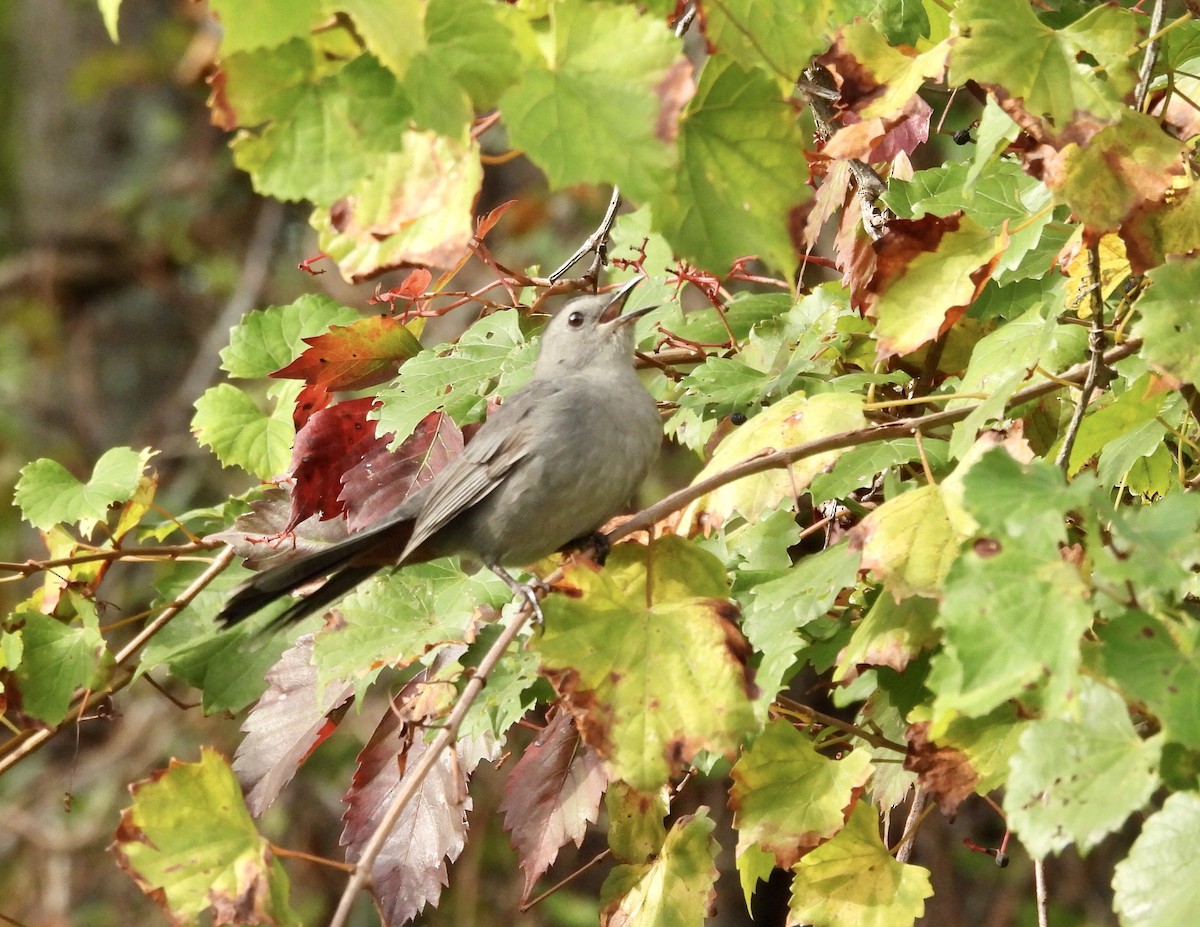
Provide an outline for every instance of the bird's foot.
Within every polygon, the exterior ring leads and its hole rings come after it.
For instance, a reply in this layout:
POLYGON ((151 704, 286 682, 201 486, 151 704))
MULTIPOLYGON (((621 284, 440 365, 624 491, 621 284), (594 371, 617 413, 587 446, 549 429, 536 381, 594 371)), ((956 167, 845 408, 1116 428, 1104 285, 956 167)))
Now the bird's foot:
POLYGON ((488 564, 489 569, 494 573, 509 587, 512 592, 528 606, 534 623, 538 625, 544 625, 544 617, 540 607, 540 598, 549 593, 549 587, 539 579, 535 579, 528 583, 519 582, 500 566, 496 564, 488 564))
POLYGON ((599 566, 603 566, 611 549, 611 545, 606 535, 601 532, 595 532, 573 540, 562 548, 563 552, 569 554, 581 554, 589 558, 599 566))

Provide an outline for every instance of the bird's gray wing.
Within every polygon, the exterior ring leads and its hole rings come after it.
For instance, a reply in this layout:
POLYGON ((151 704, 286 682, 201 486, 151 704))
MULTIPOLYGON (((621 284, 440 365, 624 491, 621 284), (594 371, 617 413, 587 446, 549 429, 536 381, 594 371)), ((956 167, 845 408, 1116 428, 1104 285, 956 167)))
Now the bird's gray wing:
POLYGON ((515 394, 493 414, 466 447, 427 487, 423 494, 411 537, 400 558, 400 562, 456 517, 486 497, 498 487, 507 473, 531 452, 533 432, 528 414, 553 393, 553 385, 543 381, 534 381, 515 394))

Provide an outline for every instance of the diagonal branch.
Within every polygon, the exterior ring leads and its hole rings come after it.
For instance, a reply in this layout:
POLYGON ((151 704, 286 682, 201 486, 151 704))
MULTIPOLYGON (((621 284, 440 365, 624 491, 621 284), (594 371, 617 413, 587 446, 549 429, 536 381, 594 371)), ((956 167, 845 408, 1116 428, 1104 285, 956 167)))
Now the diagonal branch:
POLYGON ((597 228, 568 259, 551 273, 547 279, 552 283, 556 283, 576 263, 588 253, 595 252, 596 257, 585 277, 591 277, 594 286, 598 282, 600 269, 607 261, 607 241, 621 203, 620 189, 614 185, 608 207, 604 217, 597 228))
MULTIPOLYGON (((764 451, 702 481, 679 490, 643 510, 608 533, 607 540, 612 543, 636 531, 649 529, 661 519, 713 490, 742 478, 772 469, 785 467, 799 460, 828 451, 863 445, 877 441, 909 436, 962 421, 978 408, 981 403, 973 403, 956 409, 941 411, 884 424, 840 433, 776 451, 764 451)), ((1074 366, 1057 378, 1028 387, 1013 394, 1004 407, 1010 409, 1068 386, 1084 382, 1094 362, 1088 361, 1074 366)), ((1100 355, 1103 364, 1109 365, 1133 354, 1141 347, 1141 339, 1132 339, 1100 355)))
POLYGON ((1148 33, 1152 37, 1146 47, 1142 63, 1139 70, 1139 77, 1134 99, 1134 109, 1140 112, 1144 109, 1154 68, 1161 48, 1161 38, 1159 34, 1163 23, 1165 0, 1156 0, 1152 10, 1148 33))
MULTIPOLYGON (((114 658, 115 666, 121 669, 102 690, 85 690, 76 694, 72 701, 68 718, 78 718, 88 708, 127 686, 135 677, 135 672, 122 666, 155 634, 181 611, 231 563, 234 557, 233 548, 225 548, 196 580, 153 621, 146 625, 114 658)), ((0 775, 39 748, 61 729, 61 725, 53 728, 42 728, 24 732, 0 747, 0 775)))
POLYGON ((468 681, 458 701, 442 728, 413 767, 405 771, 404 779, 355 865, 352 875, 343 892, 335 913, 329 927, 345 927, 353 904, 358 894, 368 882, 376 860, 402 813, 444 751, 453 745, 465 716, 483 689, 489 675, 513 641, 528 622, 532 609, 527 606, 522 608, 484 656, 474 674, 468 681))

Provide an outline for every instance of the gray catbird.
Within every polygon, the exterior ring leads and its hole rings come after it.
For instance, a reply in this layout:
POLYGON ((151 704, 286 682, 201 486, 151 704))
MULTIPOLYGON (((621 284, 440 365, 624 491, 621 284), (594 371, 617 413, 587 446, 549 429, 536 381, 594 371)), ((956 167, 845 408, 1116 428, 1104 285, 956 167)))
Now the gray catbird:
POLYGON ((659 450, 663 431, 654 401, 633 370, 634 321, 649 309, 621 315, 625 300, 640 278, 635 278, 614 293, 579 297, 566 304, 546 327, 531 382, 511 396, 485 422, 463 452, 420 489, 375 524, 335 544, 256 575, 233 594, 217 620, 227 625, 239 622, 271 602, 320 577, 331 574, 324 586, 289 607, 276 621, 293 621, 324 608, 381 568, 457 553, 473 555, 536 605, 536 600, 501 568, 505 565, 526 565, 595 530, 633 495, 659 450))

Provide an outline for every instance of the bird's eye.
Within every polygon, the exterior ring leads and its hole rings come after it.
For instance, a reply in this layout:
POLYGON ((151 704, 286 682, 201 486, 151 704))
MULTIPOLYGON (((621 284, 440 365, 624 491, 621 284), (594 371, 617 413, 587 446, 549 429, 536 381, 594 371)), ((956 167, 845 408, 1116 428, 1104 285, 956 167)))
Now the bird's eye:
POLYGON ((569 314, 567 321, 571 328, 578 328, 584 323, 584 315, 582 312, 576 311, 569 314))

